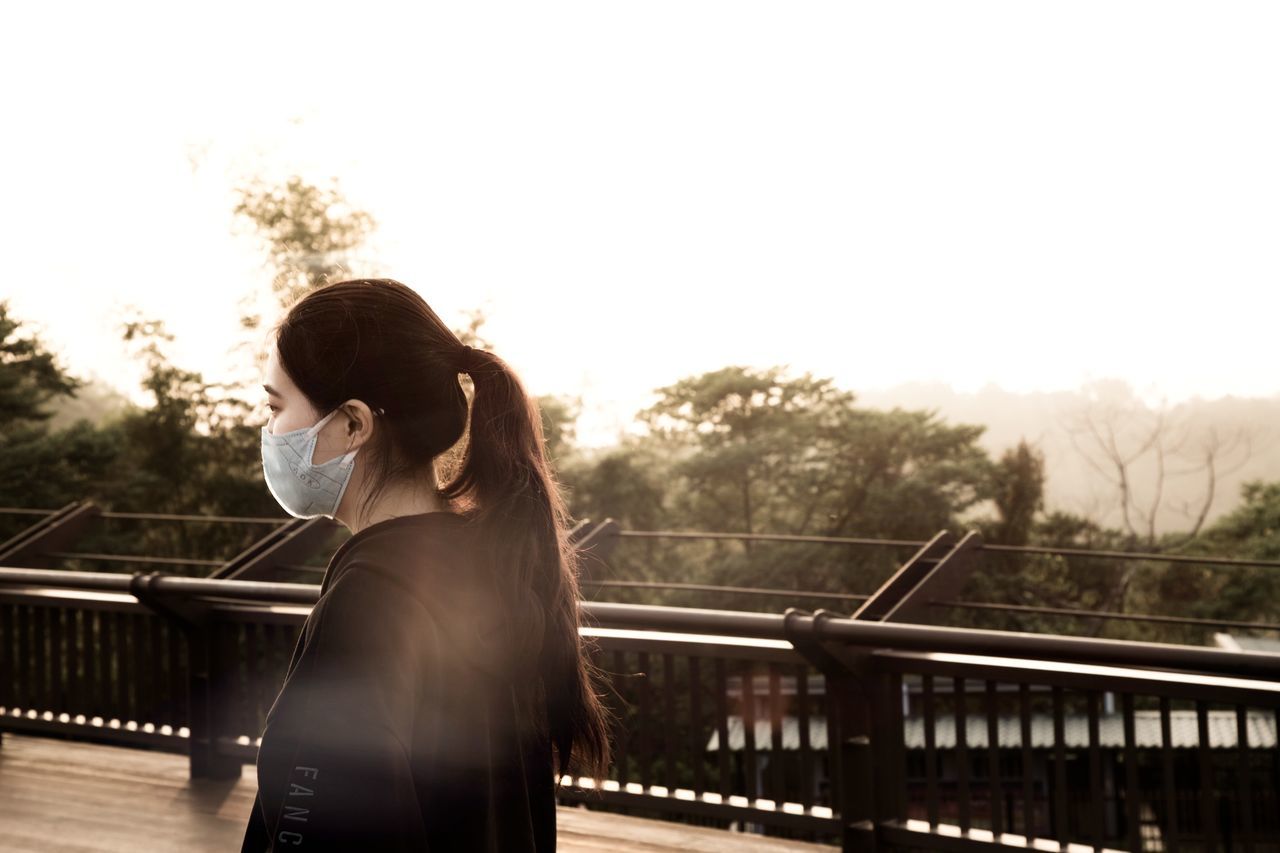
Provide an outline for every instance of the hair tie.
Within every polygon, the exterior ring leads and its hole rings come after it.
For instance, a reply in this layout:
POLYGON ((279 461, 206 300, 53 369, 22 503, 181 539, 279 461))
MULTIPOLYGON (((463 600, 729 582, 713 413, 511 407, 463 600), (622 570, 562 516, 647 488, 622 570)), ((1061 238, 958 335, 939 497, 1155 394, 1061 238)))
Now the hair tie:
POLYGON ((479 351, 469 345, 463 345, 457 360, 459 372, 470 374, 475 367, 476 363, 476 353, 479 351))

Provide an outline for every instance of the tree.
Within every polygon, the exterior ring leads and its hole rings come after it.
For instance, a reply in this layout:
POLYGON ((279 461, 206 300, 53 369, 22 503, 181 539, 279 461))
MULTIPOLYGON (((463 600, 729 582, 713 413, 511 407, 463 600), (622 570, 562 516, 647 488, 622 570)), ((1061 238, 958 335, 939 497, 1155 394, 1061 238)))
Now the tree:
POLYGON ((267 317, 275 316, 306 293, 329 282, 351 276, 354 254, 378 224, 370 213, 350 206, 334 178, 327 187, 316 186, 295 175, 280 185, 271 185, 259 178, 250 179, 236 188, 238 200, 232 213, 260 241, 271 276, 269 294, 257 288, 239 300, 241 326, 246 335, 230 348, 240 364, 229 372, 240 378, 232 384, 244 392, 258 383, 267 356, 259 332, 267 317))
POLYGON ((59 364, 56 355, 50 352, 36 334, 21 334, 21 323, 11 315, 8 300, 0 300, 0 441, 14 437, 21 427, 32 427, 47 421, 52 413, 45 408, 47 404, 58 397, 73 396, 84 382, 68 374, 59 364))
MULTIPOLYGON (((1177 599, 1187 613, 1204 618, 1280 622, 1280 569, 1269 567, 1229 567, 1180 564, 1171 567, 1155 594, 1177 599)), ((1280 482, 1253 480, 1241 486, 1241 504, 1211 525, 1189 550, 1193 553, 1233 556, 1237 558, 1280 562, 1280 482)))
MULTIPOLYGON (((289 304, 308 291, 349 272, 349 254, 361 246, 377 224, 369 212, 352 208, 338 188, 335 177, 328 187, 318 187, 295 175, 287 179, 283 186, 271 186, 256 178, 238 187, 239 201, 234 209, 234 214, 247 218, 263 241, 274 272, 272 290, 282 304, 289 304)), ((259 318, 249 317, 245 322, 255 324, 259 318)))
POLYGON ((993 542, 1010 545, 1026 545, 1030 542, 1036 517, 1044 509, 1045 459, 1043 452, 1022 439, 1016 447, 1006 450, 996 464, 993 473, 993 500, 999 515, 988 537, 993 542))
POLYGON ((1163 407, 1154 411, 1128 396, 1103 387, 1103 393, 1082 410, 1067 418, 1068 438, 1085 463, 1113 489, 1114 503, 1132 544, 1151 551, 1162 544, 1158 524, 1165 510, 1174 510, 1187 520, 1191 527, 1165 545, 1176 549, 1195 539, 1205 523, 1217 495, 1218 480, 1246 464, 1252 452, 1253 433, 1243 427, 1224 435, 1215 427, 1199 429, 1185 413, 1163 407), (1199 478, 1198 498, 1188 501, 1174 501, 1167 492, 1170 479, 1178 477, 1199 478))
MULTIPOLYGON (((921 539, 957 522, 962 513, 988 497, 990 459, 976 443, 984 428, 936 421, 936 412, 879 411, 856 408, 854 395, 810 374, 789 379, 781 368, 755 369, 738 366, 690 377, 657 391, 660 401, 637 415, 649 432, 639 443, 662 461, 657 478, 665 484, 664 511, 679 528, 723 532, 809 534, 921 539)), ((898 563, 893 551, 853 551, 822 544, 714 541, 673 543, 663 571, 706 582, 847 592, 868 591, 898 563)))

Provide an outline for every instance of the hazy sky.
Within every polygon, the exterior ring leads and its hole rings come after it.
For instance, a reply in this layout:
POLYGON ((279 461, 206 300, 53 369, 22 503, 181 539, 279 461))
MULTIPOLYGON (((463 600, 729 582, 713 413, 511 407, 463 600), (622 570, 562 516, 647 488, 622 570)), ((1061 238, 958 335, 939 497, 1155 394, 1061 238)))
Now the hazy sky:
POLYGON ((179 337, 177 360, 217 379, 236 331, 236 301, 267 279, 254 239, 233 233, 234 186, 248 177, 338 179, 347 197, 381 223, 363 256, 420 291, 447 321, 461 326, 465 309, 485 308, 493 347, 519 369, 532 392, 584 395, 587 438, 607 436, 662 384, 730 364, 789 364, 867 391, 911 380, 947 381, 957 388, 1065 389, 1099 377, 1123 377, 1149 399, 1280 394, 1276 354, 1280 220, 1280 6, 1263 3, 909 3, 595 2, 448 5, 407 13, 410 4, 10 4, 0 16, 0 225, 8 274, 0 292, 83 375, 95 373, 133 393, 139 371, 126 360, 116 324, 128 304, 164 320, 179 337))

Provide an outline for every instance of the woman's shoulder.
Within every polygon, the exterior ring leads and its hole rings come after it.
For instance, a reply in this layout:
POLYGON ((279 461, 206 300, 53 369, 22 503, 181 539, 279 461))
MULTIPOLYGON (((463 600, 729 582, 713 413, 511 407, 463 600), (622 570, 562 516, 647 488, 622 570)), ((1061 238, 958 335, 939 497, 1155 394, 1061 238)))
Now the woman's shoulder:
POLYGON ((419 623, 425 619, 434 619, 434 615, 413 584, 382 565, 352 561, 323 591, 312 611, 309 621, 325 625, 328 630, 357 630, 363 626, 384 631, 419 623))
POLYGON ((471 575, 468 566, 474 555, 470 522, 463 517, 452 513, 429 513, 394 518, 374 525, 354 535, 341 545, 331 560, 321 585, 323 594, 342 577, 356 569, 380 571, 390 582, 398 583, 412 591, 420 592, 424 586, 439 589, 442 585, 471 575))

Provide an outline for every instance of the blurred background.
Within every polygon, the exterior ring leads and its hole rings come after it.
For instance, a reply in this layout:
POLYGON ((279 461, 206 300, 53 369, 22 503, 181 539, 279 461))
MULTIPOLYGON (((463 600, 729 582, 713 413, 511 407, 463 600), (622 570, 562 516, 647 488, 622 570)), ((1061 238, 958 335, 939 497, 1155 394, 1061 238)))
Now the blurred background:
MULTIPOLYGON (((290 299, 329 280, 358 275, 395 277, 415 288, 468 342, 493 349, 516 368, 541 404, 549 450, 577 518, 615 519, 624 529, 925 540, 941 528, 980 530, 988 543, 1280 560, 1280 382, 1275 357, 1280 177, 1274 6, 1173 4, 819 4, 708 3, 465 5, 234 3, 205 6, 129 3, 8 8, 0 32, 0 222, 7 273, 0 287, 0 506, 46 511, 85 499, 111 512, 280 517, 261 477, 257 430, 266 418, 260 373, 266 329, 290 299)), ((1113 561, 1012 552, 977 569, 969 592, 998 603, 1262 622, 1280 619, 1277 573, 1260 565, 1225 571, 1192 563, 1113 561)), ((912 549, 852 549, 821 542, 625 539, 609 559, 612 580, 869 593, 912 549)), ((261 532, 228 525, 159 525, 107 517, 76 550, 219 562, 241 552, 261 532)), ((1208 627, 977 610, 945 614, 948 623, 1206 642, 1208 627)), ((777 601, 669 588, 612 588, 615 600, 778 610, 777 601)), ((73 556, 62 567, 109 571, 140 567, 73 556)), ((1 539, 34 519, 0 514, 1 539)), ((175 563, 163 570, 202 575, 200 565, 175 563)))

